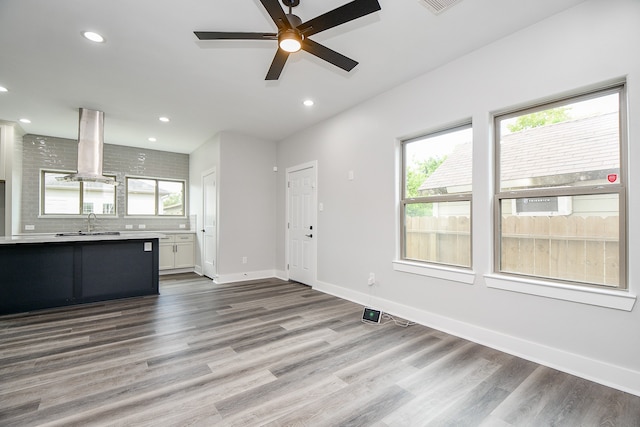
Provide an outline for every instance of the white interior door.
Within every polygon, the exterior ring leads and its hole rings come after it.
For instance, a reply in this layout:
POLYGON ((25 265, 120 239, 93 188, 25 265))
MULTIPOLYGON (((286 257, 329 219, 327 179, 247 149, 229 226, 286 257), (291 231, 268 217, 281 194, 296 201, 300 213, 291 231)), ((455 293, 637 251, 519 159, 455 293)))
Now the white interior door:
POLYGON ((217 252, 217 234, 216 230, 217 218, 217 198, 216 175, 215 170, 204 174, 202 178, 203 198, 203 216, 202 241, 202 261, 203 275, 213 279, 217 276, 216 272, 217 268, 216 258, 217 252))
POLYGON ((316 213, 316 180, 317 166, 313 163, 296 168, 292 168, 287 171, 288 212, 287 217, 288 221, 288 259, 289 279, 312 286, 316 279, 316 244, 317 236, 316 213))

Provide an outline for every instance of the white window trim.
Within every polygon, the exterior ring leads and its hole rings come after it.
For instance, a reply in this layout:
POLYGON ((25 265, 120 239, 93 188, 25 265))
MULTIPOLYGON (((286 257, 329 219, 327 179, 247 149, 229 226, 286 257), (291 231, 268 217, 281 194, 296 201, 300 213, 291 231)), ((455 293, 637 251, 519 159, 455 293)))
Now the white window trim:
POLYGON ((493 245, 494 255, 494 273, 484 275, 488 279, 487 286, 495 288, 570 301, 624 310, 631 311, 635 302, 636 296, 629 293, 630 286, 628 274, 629 266, 627 242, 629 238, 628 222, 625 226, 628 209, 619 211, 621 228, 625 232, 619 232, 620 243, 623 250, 620 260, 622 286, 614 289, 596 288, 585 282, 577 282, 577 284, 564 284, 546 281, 542 278, 523 276, 513 276, 500 272, 500 235, 502 223, 500 205, 503 200, 523 197, 540 192, 558 196, 587 194, 579 190, 589 190, 589 186, 585 186, 574 192, 573 188, 565 190, 557 188, 539 190, 533 189, 506 191, 501 190, 500 154, 499 132, 498 118, 533 111, 542 111, 541 107, 552 107, 556 105, 565 105, 566 101, 585 99, 590 96, 600 96, 608 92, 618 92, 622 100, 618 112, 621 125, 619 137, 620 147, 620 173, 623 185, 618 184, 607 188, 593 184, 592 189, 605 189, 601 191, 592 191, 588 194, 598 194, 617 193, 623 205, 626 205, 629 192, 628 166, 624 166, 628 160, 627 148, 629 144, 627 131, 628 125, 628 112, 626 106, 628 101, 627 84, 625 80, 614 82, 608 85, 554 100, 546 101, 537 105, 533 103, 529 106, 509 112, 498 112, 493 115, 495 161, 494 180, 495 190, 493 195, 495 204, 494 225, 495 229, 493 245), (624 304, 614 303, 620 297, 618 301, 633 300, 624 304), (493 281, 493 286, 489 286, 489 281, 493 281), (528 288, 525 292, 520 286, 528 288), (511 283, 519 283, 517 287, 511 283))
POLYGON ((459 283, 470 285, 474 283, 476 275, 473 271, 461 268, 457 268, 445 265, 441 266, 433 264, 427 264, 423 262, 412 262, 404 260, 392 260, 393 270, 398 271, 452 281, 459 283))
MULTIPOLYGON (((39 188, 38 203, 39 205, 37 218, 41 219, 78 218, 86 218, 88 214, 79 213, 70 214, 56 213, 48 214, 44 213, 45 205, 44 194, 45 190, 42 178, 45 173, 60 174, 72 174, 77 172, 71 170, 51 169, 45 168, 39 168, 39 188)), ((117 186, 114 190, 114 212, 111 214, 95 213, 99 218, 110 219, 117 218, 118 199, 117 186)), ((80 198, 83 199, 83 183, 80 181, 79 190, 80 198)), ((103 174, 106 176, 110 176, 116 179, 116 174, 111 172, 103 174)))
MULTIPOLYGON (((183 179, 166 178, 147 176, 125 175, 124 180, 124 195, 125 205, 124 218, 138 219, 181 218, 188 218, 188 206, 187 195, 188 189, 187 184, 187 180, 183 179), (155 180, 157 185, 157 181, 174 182, 181 182, 183 185, 183 215, 162 215, 157 213, 153 214, 129 214, 127 205, 128 199, 128 179, 155 180)), ((158 195, 156 191, 156 210, 158 207, 157 205, 158 201, 158 195)))
POLYGON ((609 289, 604 289, 585 286, 564 284, 514 276, 509 276, 498 274, 485 274, 484 277, 487 287, 490 288, 561 300, 585 304, 614 309, 625 311, 631 311, 636 301, 636 295, 632 294, 625 290, 609 289))
MULTIPOLYGON (((398 200, 396 208, 396 229, 399 233, 396 239, 396 260, 392 261, 394 270, 437 278, 441 278, 467 284, 472 284, 475 278, 475 274, 471 272, 471 278, 466 277, 470 270, 466 268, 448 264, 439 264, 432 261, 413 261, 403 258, 404 234, 403 230, 404 224, 404 211, 403 202, 410 199, 405 198, 405 144, 441 134, 448 134, 468 127, 473 131, 473 120, 469 119, 442 127, 438 130, 427 132, 418 136, 413 136, 397 140, 396 162, 399 172, 399 180, 396 184, 399 191, 396 196, 398 200)), ((459 201, 469 200, 470 206, 470 214, 472 219, 472 208, 473 190, 469 193, 460 193, 443 196, 430 196, 411 199, 420 203, 429 203, 459 201)), ((470 248, 470 261, 472 266, 473 258, 473 244, 470 248)), ((473 225, 470 229, 470 238, 473 239, 473 225)))

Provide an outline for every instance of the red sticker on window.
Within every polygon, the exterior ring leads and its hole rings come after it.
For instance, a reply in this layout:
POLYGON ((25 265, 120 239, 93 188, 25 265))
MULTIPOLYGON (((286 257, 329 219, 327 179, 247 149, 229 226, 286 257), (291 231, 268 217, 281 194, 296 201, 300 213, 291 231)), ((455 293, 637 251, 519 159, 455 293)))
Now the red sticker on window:
POLYGON ((609 174, 608 173, 607 178, 610 183, 612 183, 616 182, 618 177, 617 174, 609 174))

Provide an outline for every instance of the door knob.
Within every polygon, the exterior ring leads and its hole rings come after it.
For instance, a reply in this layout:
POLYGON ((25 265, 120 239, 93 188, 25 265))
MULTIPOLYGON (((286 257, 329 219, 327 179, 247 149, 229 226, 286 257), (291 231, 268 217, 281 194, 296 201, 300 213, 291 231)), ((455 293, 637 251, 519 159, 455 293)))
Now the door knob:
POLYGON ((311 238, 314 236, 311 234, 309 234, 304 236, 311 238))

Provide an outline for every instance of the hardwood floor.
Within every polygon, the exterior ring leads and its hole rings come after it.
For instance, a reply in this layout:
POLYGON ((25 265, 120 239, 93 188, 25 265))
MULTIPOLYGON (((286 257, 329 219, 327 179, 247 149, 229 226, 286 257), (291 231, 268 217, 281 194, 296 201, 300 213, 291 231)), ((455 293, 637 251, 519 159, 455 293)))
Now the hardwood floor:
POLYGON ((640 398, 418 325, 402 327, 392 322, 377 326, 360 322, 362 307, 295 283, 269 280, 219 285, 193 274, 162 277, 160 296, 138 298, 0 317, 0 426, 181 426, 185 425, 224 426, 640 426, 640 398))

